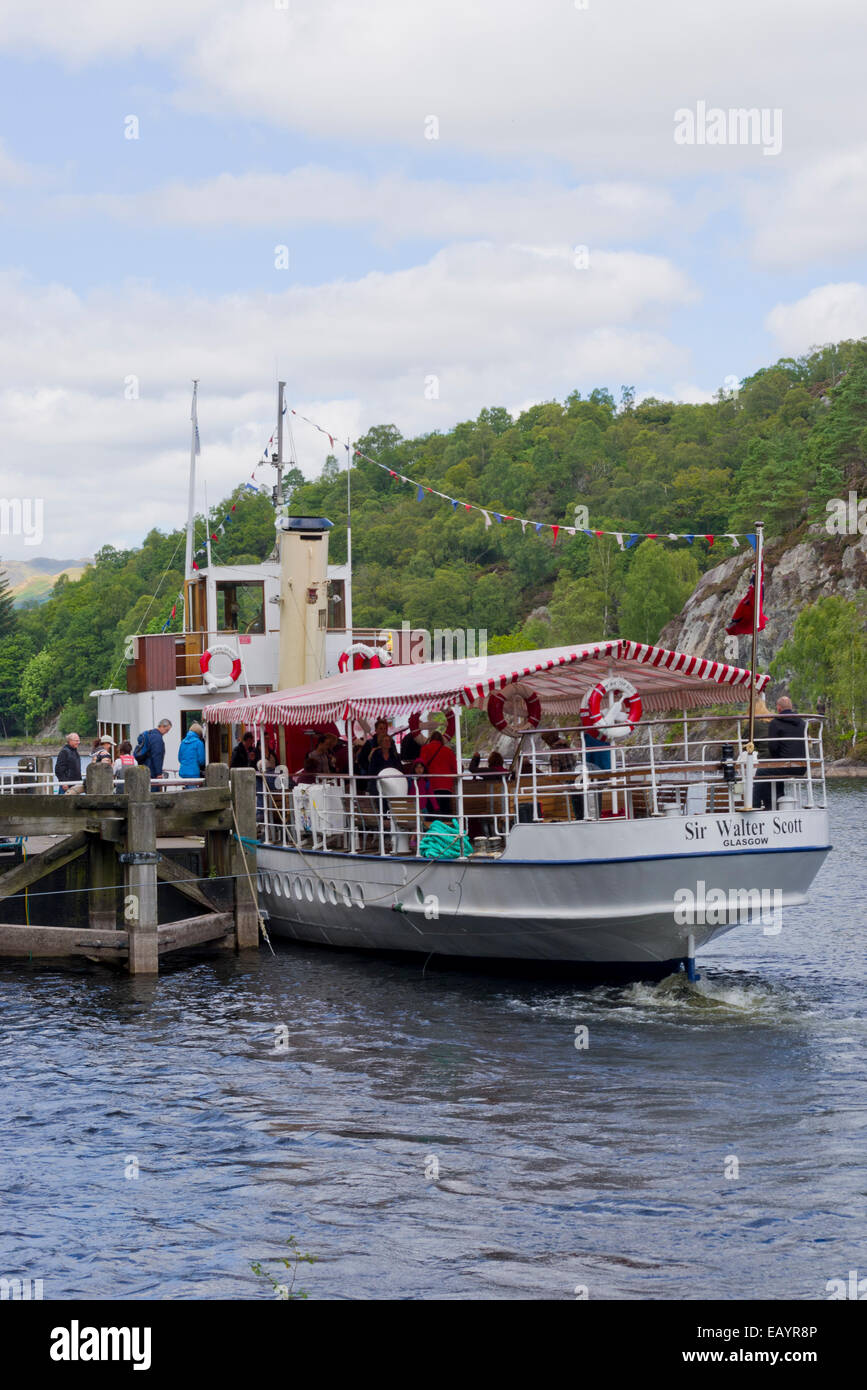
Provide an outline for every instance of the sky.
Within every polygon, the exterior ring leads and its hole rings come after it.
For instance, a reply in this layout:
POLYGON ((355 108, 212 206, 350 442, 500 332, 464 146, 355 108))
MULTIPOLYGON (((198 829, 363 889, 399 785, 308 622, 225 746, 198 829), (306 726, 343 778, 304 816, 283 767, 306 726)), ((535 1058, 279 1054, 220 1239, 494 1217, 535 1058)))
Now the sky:
MULTIPOLYGON (((153 527, 169 530, 185 522, 192 378, 199 378, 200 500, 217 501, 254 472, 276 421, 276 379, 286 379, 288 404, 343 439, 388 422, 406 436, 448 428, 490 406, 522 407, 600 386, 698 403, 780 357, 867 332, 867 111, 862 95, 866 16, 856 0, 730 0, 723 8, 682 0, 473 0, 154 0, 136 7, 105 0, 0 0, 0 556, 82 558, 103 545, 134 546, 153 527)), ((329 443, 296 418, 289 443, 307 476, 320 472, 329 443)))

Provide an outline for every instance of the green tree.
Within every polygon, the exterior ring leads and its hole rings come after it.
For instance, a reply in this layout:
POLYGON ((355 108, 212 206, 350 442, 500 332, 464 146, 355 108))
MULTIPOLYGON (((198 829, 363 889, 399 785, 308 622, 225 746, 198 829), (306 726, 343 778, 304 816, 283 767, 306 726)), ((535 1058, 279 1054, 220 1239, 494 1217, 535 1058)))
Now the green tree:
POLYGON ((21 696, 21 684, 24 671, 34 652, 34 643, 25 632, 17 631, 0 640, 0 729, 4 738, 24 731, 24 714, 21 696))
POLYGON ((54 691, 57 674, 57 663, 47 648, 34 655, 29 661, 22 672, 20 696, 26 733, 34 729, 44 721, 56 706, 54 700, 54 691))
POLYGON ((848 742, 854 748, 867 723, 867 591, 861 590, 853 601, 834 596, 826 597, 802 610, 796 620, 792 638, 784 644, 771 664, 771 675, 787 680, 796 704, 812 710, 820 698, 826 699, 829 732, 833 744, 848 742))
POLYGON ((626 579, 621 603, 619 628, 621 636, 644 643, 655 643, 667 622, 679 612, 698 581, 699 573, 696 559, 688 551, 668 549, 651 540, 645 540, 637 549, 626 579))
POLYGON ((14 631, 16 624, 16 618, 13 605, 13 599, 9 582, 5 573, 0 568, 0 638, 10 635, 14 631))

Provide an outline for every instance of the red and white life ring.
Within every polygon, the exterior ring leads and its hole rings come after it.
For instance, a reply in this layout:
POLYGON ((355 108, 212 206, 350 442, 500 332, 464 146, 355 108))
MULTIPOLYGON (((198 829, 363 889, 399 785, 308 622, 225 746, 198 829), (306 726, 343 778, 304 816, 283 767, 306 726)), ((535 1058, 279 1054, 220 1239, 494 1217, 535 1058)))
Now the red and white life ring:
POLYGON ((199 659, 200 669, 204 677, 205 684, 212 690, 225 688, 239 681, 242 665, 240 658, 233 649, 226 645, 216 644, 211 648, 206 650, 199 659), (219 677, 210 673, 211 660, 216 655, 228 656, 232 661, 231 672, 219 677))
POLYGON ((364 669, 376 669, 393 664, 390 653, 383 647, 374 647, 360 642, 352 644, 346 651, 341 653, 338 662, 339 673, 345 673, 348 669, 351 658, 353 670, 364 669))
POLYGON ((444 730, 433 713, 423 720, 418 712, 411 714, 408 719, 408 728, 411 734, 417 739, 419 732, 423 730, 429 733, 435 730, 442 731, 446 740, 451 741, 455 734, 455 716, 452 709, 438 712, 445 715, 445 726, 444 730))
POLYGON ((580 714, 582 727, 606 742, 626 738, 633 732, 642 715, 642 702, 634 686, 623 677, 613 676, 599 682, 590 690, 582 703, 580 714))
POLYGON ((527 728, 534 728, 538 726, 542 713, 540 700, 536 692, 525 692, 512 689, 508 701, 505 692, 497 692, 491 695, 487 702, 487 712, 489 720, 495 728, 512 736, 527 728), (525 715, 523 720, 507 717, 506 710, 507 705, 514 709, 516 700, 522 700, 525 707, 525 715))

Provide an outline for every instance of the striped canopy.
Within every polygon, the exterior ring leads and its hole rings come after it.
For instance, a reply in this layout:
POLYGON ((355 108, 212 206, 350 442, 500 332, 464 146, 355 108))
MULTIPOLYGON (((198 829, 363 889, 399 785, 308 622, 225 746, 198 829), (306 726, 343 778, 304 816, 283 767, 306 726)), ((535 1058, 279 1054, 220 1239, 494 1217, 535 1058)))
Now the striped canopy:
MULTIPOLYGON (((483 705, 493 692, 516 686, 520 693, 536 693, 544 713, 577 714, 588 691, 599 681, 611 675, 623 675, 639 692, 645 709, 659 711, 747 702, 751 677, 749 670, 636 642, 614 639, 606 642, 505 654, 446 662, 426 662, 347 672, 301 687, 207 705, 202 712, 206 721, 224 723, 306 725, 350 719, 396 718, 417 712, 483 705)), ((766 674, 756 675, 756 691, 764 690, 771 678, 766 674)))

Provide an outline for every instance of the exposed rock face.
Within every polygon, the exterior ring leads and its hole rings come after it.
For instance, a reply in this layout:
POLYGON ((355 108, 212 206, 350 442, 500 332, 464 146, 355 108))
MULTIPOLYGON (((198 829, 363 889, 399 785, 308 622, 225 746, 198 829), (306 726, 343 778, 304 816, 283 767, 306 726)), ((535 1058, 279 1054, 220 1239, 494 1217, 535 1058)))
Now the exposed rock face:
MULTIPOLYGON (((858 589, 867 588, 867 537, 828 536, 823 525, 811 526, 801 541, 787 549, 772 545, 766 547, 764 610, 769 622, 758 638, 758 667, 766 671, 772 659, 792 634, 800 609, 830 594, 852 599, 858 589)), ((745 549, 704 574, 680 614, 665 627, 658 641, 663 646, 718 660, 727 660, 725 629, 739 600, 746 591, 754 560, 752 549, 745 549)), ((751 637, 740 636, 736 665, 748 666, 750 662, 751 637)))

